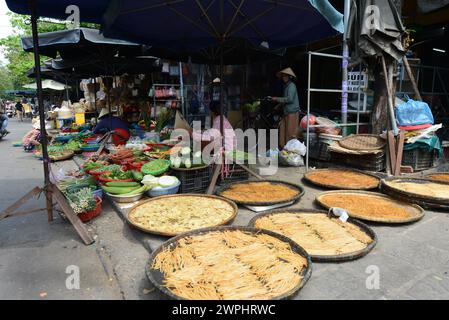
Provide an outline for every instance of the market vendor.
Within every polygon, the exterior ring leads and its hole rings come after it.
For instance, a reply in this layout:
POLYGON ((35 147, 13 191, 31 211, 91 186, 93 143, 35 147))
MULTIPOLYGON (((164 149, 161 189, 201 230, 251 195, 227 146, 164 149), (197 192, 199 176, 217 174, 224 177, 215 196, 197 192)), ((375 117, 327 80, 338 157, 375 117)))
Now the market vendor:
POLYGON ((277 75, 282 81, 284 85, 284 97, 272 97, 273 101, 283 104, 283 113, 284 115, 281 121, 279 131, 279 142, 280 148, 283 148, 288 141, 293 138, 297 138, 297 131, 299 123, 299 113, 300 109, 297 88, 294 82, 297 78, 295 74, 291 68, 287 68, 280 71, 277 75))
MULTIPOLYGON (((202 133, 198 132, 194 132, 190 128, 190 132, 192 135, 194 140, 209 141, 213 141, 214 145, 221 146, 221 142, 220 123, 221 116, 220 103, 216 101, 212 101, 209 107, 211 114, 211 119, 212 127, 202 133)), ((224 141, 224 149, 227 151, 233 151, 236 147, 236 136, 233 128, 228 119, 223 115, 223 125, 225 138, 224 141)))
POLYGON ((121 144, 125 144, 128 139, 130 138, 130 134, 129 127, 128 123, 118 117, 112 115, 107 108, 103 108, 100 113, 98 119, 98 123, 94 129, 93 134, 104 134, 114 130, 113 140, 114 144, 118 145, 121 144))

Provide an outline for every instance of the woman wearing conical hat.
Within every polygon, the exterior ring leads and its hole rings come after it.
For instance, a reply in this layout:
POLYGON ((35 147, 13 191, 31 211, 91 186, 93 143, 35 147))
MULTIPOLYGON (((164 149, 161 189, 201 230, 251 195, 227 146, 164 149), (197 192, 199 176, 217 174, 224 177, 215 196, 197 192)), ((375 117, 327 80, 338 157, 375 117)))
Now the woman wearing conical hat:
POLYGON ((300 109, 297 88, 294 81, 297 77, 291 68, 287 68, 280 71, 277 75, 282 81, 284 85, 284 97, 274 97, 271 99, 282 104, 283 104, 283 111, 284 115, 281 121, 279 132, 279 142, 280 148, 283 148, 288 141, 293 138, 297 138, 297 131, 299 123, 299 113, 300 109))

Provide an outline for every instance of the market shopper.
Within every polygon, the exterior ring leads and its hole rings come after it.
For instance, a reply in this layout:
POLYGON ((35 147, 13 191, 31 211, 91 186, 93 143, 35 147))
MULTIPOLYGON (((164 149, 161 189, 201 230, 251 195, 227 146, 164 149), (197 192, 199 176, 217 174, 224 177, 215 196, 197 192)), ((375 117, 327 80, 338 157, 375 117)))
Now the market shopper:
POLYGON ((41 144, 41 137, 40 125, 39 120, 32 120, 34 121, 33 125, 33 129, 30 131, 23 137, 22 142, 24 150, 29 152, 35 149, 35 147, 41 144))
POLYGON ((297 138, 297 131, 299 123, 299 113, 300 109, 297 88, 294 81, 297 77, 291 68, 287 68, 280 71, 277 75, 282 81, 284 85, 284 97, 272 97, 273 101, 283 104, 283 117, 280 124, 279 133, 279 140, 280 148, 283 148, 288 141, 293 138, 297 138))
POLYGON ((0 99, 0 134, 2 138, 4 136, 10 133, 6 130, 8 123, 8 117, 6 114, 6 106, 4 102, 0 99))
POLYGON ((117 145, 121 144, 125 144, 128 139, 130 138, 130 134, 129 127, 128 123, 118 117, 112 115, 107 108, 103 108, 100 113, 98 117, 99 121, 95 128, 93 132, 95 134, 104 134, 114 130, 113 138, 113 142, 117 145))
POLYGON ((24 112, 25 117, 28 118, 32 119, 32 108, 31 106, 25 98, 22 102, 22 104, 24 112))
POLYGON ((20 101, 19 99, 15 105, 15 109, 17 114, 17 116, 20 122, 23 122, 23 110, 24 112, 23 106, 20 101))

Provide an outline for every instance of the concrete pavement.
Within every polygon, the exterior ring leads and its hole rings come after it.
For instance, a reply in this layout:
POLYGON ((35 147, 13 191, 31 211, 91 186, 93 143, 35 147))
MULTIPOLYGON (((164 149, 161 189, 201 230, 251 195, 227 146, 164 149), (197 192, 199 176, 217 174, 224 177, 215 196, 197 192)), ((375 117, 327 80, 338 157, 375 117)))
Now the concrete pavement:
MULTIPOLYGON (((0 222, 0 300, 11 299, 121 299, 122 295, 107 257, 102 255, 96 244, 89 246, 82 244, 71 225, 63 221, 57 214, 53 223, 48 223, 45 211, 24 216, 8 218, 0 222), (75 266, 79 267, 80 284, 79 289, 67 289, 66 284, 67 278, 74 274, 70 266, 75 266)), ((34 187, 43 185, 43 174, 42 163, 30 155, 23 152, 22 148, 12 148, 12 142, 21 139, 24 134, 32 128, 30 122, 20 123, 13 119, 10 123, 8 129, 12 133, 0 142, 0 183, 1 187, 0 198, 0 212, 34 187)), ((45 204, 41 199, 33 199, 18 211, 44 208, 45 204)))

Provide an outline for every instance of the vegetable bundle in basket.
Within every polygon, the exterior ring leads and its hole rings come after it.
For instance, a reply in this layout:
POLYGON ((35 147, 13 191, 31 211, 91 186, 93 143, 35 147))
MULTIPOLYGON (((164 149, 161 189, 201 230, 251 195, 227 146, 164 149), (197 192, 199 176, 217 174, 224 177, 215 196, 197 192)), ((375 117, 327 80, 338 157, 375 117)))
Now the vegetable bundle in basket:
POLYGON ((188 169, 195 167, 204 166, 202 159, 202 151, 193 152, 190 147, 183 147, 177 149, 171 153, 170 161, 171 163, 171 167, 175 169, 179 169, 183 168, 188 169))

